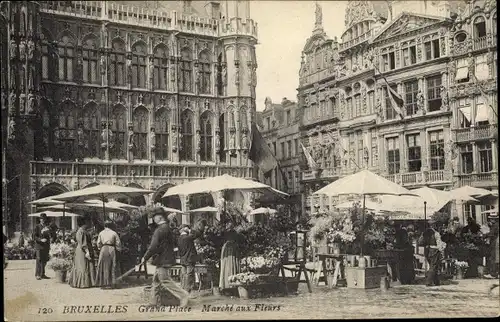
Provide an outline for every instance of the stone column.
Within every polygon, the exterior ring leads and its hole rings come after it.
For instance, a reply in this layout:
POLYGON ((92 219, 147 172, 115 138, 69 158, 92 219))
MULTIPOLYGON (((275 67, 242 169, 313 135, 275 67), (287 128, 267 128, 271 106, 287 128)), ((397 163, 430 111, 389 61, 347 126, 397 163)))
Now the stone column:
POLYGON ((495 148, 495 147, 497 143, 494 139, 491 139, 490 141, 492 148, 492 164, 493 170, 498 172, 498 148, 495 148))
POLYGON ((400 173, 404 173, 408 172, 408 157, 405 136, 404 131, 403 133, 402 131, 398 133, 399 138, 400 152, 400 173))
POLYGON ((189 200, 189 196, 183 195, 181 196, 179 196, 181 201, 181 210, 183 211, 182 216, 182 223, 180 224, 190 224, 190 215, 189 211, 190 209, 189 200))

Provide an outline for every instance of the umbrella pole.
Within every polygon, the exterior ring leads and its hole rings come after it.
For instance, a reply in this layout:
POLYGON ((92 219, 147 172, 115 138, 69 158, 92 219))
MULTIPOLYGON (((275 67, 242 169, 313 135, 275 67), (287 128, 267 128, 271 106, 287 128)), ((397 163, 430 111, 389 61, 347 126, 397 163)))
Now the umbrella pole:
POLYGON ((102 199, 103 205, 103 224, 104 224, 106 216, 105 209, 105 203, 104 198, 102 199))
POLYGON ((365 255, 364 254, 364 243, 365 239, 364 232, 365 212, 365 206, 366 196, 367 195, 363 194, 363 200, 362 215, 362 219, 361 228, 362 226, 361 235, 361 256, 365 255))
MULTIPOLYGON (((424 235, 425 233, 427 224, 426 211, 427 213, 426 208, 427 203, 425 200, 424 203, 424 235)), ((424 261, 425 263, 424 271, 427 276, 427 274, 428 265, 427 261, 424 261)))
MULTIPOLYGON (((64 224, 65 217, 65 204, 67 203, 63 203, 63 222, 64 224)), ((64 241, 65 233, 65 228, 63 224, 62 230, 63 238, 64 241)))

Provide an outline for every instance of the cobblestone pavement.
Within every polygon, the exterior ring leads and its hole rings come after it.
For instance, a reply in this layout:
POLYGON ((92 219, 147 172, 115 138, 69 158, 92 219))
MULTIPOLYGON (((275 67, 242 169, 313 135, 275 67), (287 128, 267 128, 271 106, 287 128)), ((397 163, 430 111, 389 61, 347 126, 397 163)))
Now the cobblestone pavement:
MULTIPOLYGON (((499 298, 488 294, 489 286, 499 281, 487 280, 463 280, 452 284, 429 288, 424 286, 396 286, 383 293, 380 289, 370 290, 356 290, 343 288, 329 289, 323 286, 315 287, 312 294, 308 293, 305 285, 301 285, 299 295, 264 299, 243 300, 236 298, 219 298, 212 296, 202 296, 192 301, 190 312, 158 312, 148 313, 140 312, 140 306, 146 303, 142 296, 143 285, 111 290, 91 289, 74 289, 65 284, 58 284, 53 279, 37 281, 34 277, 34 261, 11 261, 4 275, 4 286, 5 316, 10 321, 55 321, 88 320, 101 321, 105 320, 170 319, 258 319, 347 318, 446 317, 492 317, 500 315, 499 298), (122 305, 127 307, 127 312, 110 314, 100 313, 64 314, 65 306, 70 305, 77 306, 98 305, 97 310, 107 311, 109 306, 122 305), (231 312, 202 312, 204 306, 232 308, 231 312), (240 312, 241 308, 249 308, 250 311, 240 312)), ((54 277, 54 272, 48 270, 49 277, 54 277)))

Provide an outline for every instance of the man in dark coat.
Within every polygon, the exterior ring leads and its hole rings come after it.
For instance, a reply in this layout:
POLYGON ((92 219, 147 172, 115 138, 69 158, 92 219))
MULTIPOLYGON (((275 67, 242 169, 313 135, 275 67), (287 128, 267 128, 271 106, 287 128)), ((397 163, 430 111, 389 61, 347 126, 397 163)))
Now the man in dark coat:
MULTIPOLYGON (((430 227, 428 227, 423 233, 419 241, 419 245, 424 247, 424 255, 429 265, 429 269, 426 276, 426 286, 440 286, 439 273, 440 268, 443 258, 443 256, 440 249, 438 247, 438 242, 441 242, 440 237, 436 230, 430 227)), ((431 224, 434 224, 433 220, 428 222, 431 224)))
POLYGON ((157 225, 150 244, 141 261, 145 263, 151 258, 152 258, 151 264, 156 267, 155 276, 156 274, 162 283, 164 288, 180 301, 180 306, 187 306, 189 294, 173 281, 170 276, 170 267, 176 264, 176 259, 174 253, 174 249, 175 241, 174 236, 167 221, 166 214, 163 208, 157 206, 151 213, 153 220, 157 225))
POLYGON ((45 274, 45 268, 46 264, 49 259, 50 241, 51 233, 47 216, 44 212, 40 216, 40 223, 35 226, 33 234, 33 239, 35 243, 36 261, 36 267, 35 276, 37 280, 46 279, 50 279, 45 274))

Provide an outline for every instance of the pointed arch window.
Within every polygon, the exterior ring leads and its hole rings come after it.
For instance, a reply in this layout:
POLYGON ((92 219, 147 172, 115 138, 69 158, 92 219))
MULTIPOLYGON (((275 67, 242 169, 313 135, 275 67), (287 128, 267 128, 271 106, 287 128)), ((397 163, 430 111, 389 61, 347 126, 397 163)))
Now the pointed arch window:
POLYGON ((192 92, 192 85, 193 79, 192 72, 193 74, 192 65, 192 55, 190 49, 184 48, 181 52, 181 59, 179 64, 180 68, 179 83, 179 90, 182 92, 192 92))
POLYGON ((60 81, 69 81, 69 82, 73 81, 73 70, 75 62, 75 58, 74 43, 73 39, 66 35, 60 40, 58 47, 58 58, 59 62, 58 66, 59 68, 58 73, 60 81))
POLYGON ((247 110, 248 109, 244 106, 240 108, 239 118, 240 122, 240 125, 241 129, 247 129, 248 127, 247 110))
POLYGON ((83 126, 85 141, 84 143, 87 147, 85 155, 92 158, 100 158, 101 122, 99 110, 96 104, 91 104, 84 109, 83 122, 83 126))
POLYGON ((168 78, 168 52, 166 46, 161 45, 156 48, 154 52, 153 63, 153 89, 167 90, 168 78))
POLYGON ((111 124, 111 129, 113 133, 114 141, 112 146, 110 146, 113 158, 120 159, 126 159, 126 153, 127 149, 126 144, 127 123, 126 122, 126 111, 125 107, 121 106, 116 106, 113 111, 113 121, 111 124))
POLYGON ((48 80, 49 78, 49 67, 50 69, 49 62, 50 60, 49 49, 48 45, 46 43, 42 43, 41 49, 42 57, 41 55, 42 69, 42 79, 44 80, 48 80))
POLYGON ((219 54, 217 61, 217 91, 219 96, 222 96, 223 94, 223 68, 222 63, 223 65, 222 58, 222 54, 219 54))
POLYGON ((147 66, 146 61, 146 57, 147 51, 145 45, 141 43, 134 45, 132 49, 132 87, 137 88, 146 88, 146 68, 147 66))
POLYGON ((230 128, 228 129, 235 128, 236 124, 235 119, 235 111, 234 107, 229 107, 227 113, 227 127, 230 128))
POLYGON ((95 38, 88 38, 84 41, 83 50, 83 73, 82 77, 84 83, 99 84, 100 80, 98 76, 98 59, 99 61, 98 55, 97 42, 95 38))
POLYGON ((62 106, 59 115, 58 137, 59 137, 58 144, 59 142, 59 158, 64 161, 71 161, 75 160, 76 142, 75 144, 76 134, 76 122, 77 118, 76 109, 74 104, 70 102, 65 102, 62 106))
POLYGON ((140 159, 144 160, 148 158, 147 152, 148 140, 147 141, 148 135, 148 111, 143 107, 137 107, 133 113, 134 135, 134 145, 135 143, 134 158, 136 159, 140 159))
POLYGON ((110 64, 109 67, 109 85, 114 86, 125 86, 126 67, 125 58, 125 45, 123 41, 119 40, 115 40, 112 44, 112 51, 110 52, 109 59, 110 64))
POLYGON ((162 108, 156 112, 155 117, 155 128, 156 144, 156 148, 155 155, 157 160, 169 160, 169 130, 168 115, 168 111, 164 108, 162 108))
POLYGON ((53 119, 50 113, 50 108, 45 100, 42 101, 41 114, 41 135, 38 146, 37 151, 38 156, 42 158, 45 157, 49 157, 53 156, 53 128, 55 128, 54 124, 53 119))
POLYGON ((200 93, 205 94, 210 94, 211 92, 211 61, 209 53, 205 50, 200 53, 199 61, 200 75, 200 85, 199 83, 200 88, 199 89, 200 93))
POLYGON ((219 151, 216 152, 219 153, 220 158, 220 162, 226 162, 225 146, 225 135, 226 131, 225 114, 221 114, 219 118, 219 132, 220 130, 219 137, 219 143, 220 147, 219 151))
POLYGON ((189 110, 184 110, 181 115, 181 124, 182 144, 181 148, 180 159, 184 161, 194 161, 193 148, 193 113, 189 110))
POLYGON ((200 131, 201 129, 200 138, 200 157, 201 161, 213 161, 212 152, 212 143, 213 139, 212 130, 212 120, 211 122, 212 117, 210 112, 206 111, 201 115, 200 120, 200 131))

